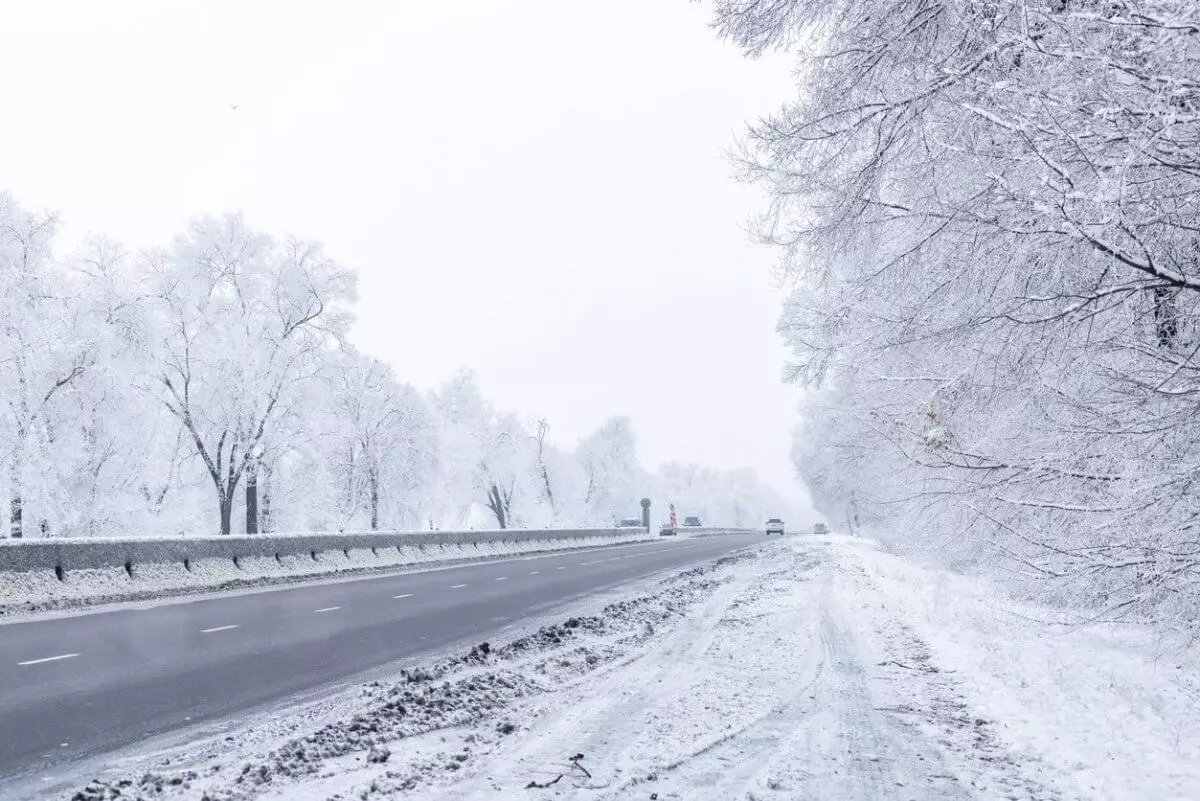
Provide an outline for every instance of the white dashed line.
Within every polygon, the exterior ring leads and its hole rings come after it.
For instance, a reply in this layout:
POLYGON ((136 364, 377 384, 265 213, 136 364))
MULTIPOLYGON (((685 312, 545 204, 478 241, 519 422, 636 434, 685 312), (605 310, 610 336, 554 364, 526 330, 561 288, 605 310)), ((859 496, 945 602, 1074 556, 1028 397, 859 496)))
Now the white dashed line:
POLYGON ((341 606, 331 606, 333 607, 328 607, 315 610, 314 609, 315 613, 321 613, 334 611, 338 610, 342 608, 341 606))
POLYGON ((451 585, 450 589, 455 589, 462 588, 468 586, 467 584, 457 584, 455 585, 451 585))
POLYGON ((562 570, 566 567, 564 566, 560 566, 555 569, 562 570))
POLYGON ((412 594, 403 594, 399 595, 393 596, 394 599, 401 599, 409 597, 412 597, 412 594))
POLYGON ((69 653, 43 658, 30 660, 16 663, 20 666, 27 666, 63 660, 79 656, 79 653, 69 653))
POLYGON ((503 630, 509 630, 515 627, 515 624, 510 624, 503 627, 503 630))
POLYGON ((537 575, 541 572, 539 571, 532 571, 531 570, 530 575, 537 575))
POLYGON ((227 625, 200 630, 200 633, 212 633, 227 630, 239 628, 239 624, 230 624, 232 625, 227 625))
POLYGON ((507 580, 507 577, 499 577, 495 578, 495 581, 500 581, 507 580))

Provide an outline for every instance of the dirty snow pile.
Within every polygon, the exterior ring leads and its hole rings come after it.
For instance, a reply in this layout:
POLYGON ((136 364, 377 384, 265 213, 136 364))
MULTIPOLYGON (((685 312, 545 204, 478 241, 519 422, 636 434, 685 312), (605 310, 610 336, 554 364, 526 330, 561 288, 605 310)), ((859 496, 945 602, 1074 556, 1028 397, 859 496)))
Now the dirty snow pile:
POLYGON ((1148 632, 1110 626, 1064 627, 1050 610, 1023 605, 983 582, 919 566, 857 538, 793 538, 767 542, 752 551, 671 576, 592 615, 576 616, 507 643, 481 644, 458 657, 401 671, 395 682, 366 685, 348 714, 288 731, 253 732, 128 776, 98 778, 68 799, 193 799, 197 801, 401 799, 747 799, 1193 799, 1200 784, 1200 672, 1188 653, 1157 653, 1148 632))

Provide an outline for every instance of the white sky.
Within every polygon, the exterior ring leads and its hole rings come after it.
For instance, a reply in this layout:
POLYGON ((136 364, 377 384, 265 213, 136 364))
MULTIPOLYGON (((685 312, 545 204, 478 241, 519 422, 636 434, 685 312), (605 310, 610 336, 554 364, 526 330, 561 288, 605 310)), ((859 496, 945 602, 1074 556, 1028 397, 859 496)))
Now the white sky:
POLYGON ((332 256, 359 271, 361 297, 353 339, 363 350, 392 362, 403 379, 430 388, 465 366, 475 369, 488 396, 499 406, 549 418, 554 439, 568 446, 613 413, 632 417, 645 465, 676 459, 725 467, 750 466, 799 502, 788 456, 797 393, 778 382, 785 353, 774 331, 781 296, 769 273, 775 254, 750 243, 741 227, 760 201, 757 192, 734 183, 722 155, 748 119, 771 110, 791 93, 789 70, 781 59, 748 62, 706 28, 708 8, 685 0, 382 2, 173 2, 169 0, 0 0, 5 20, 0 72, 4 77, 5 124, 0 125, 0 185, 28 204, 60 212, 67 240, 100 231, 136 246, 166 243, 189 216, 241 209, 256 228, 323 240, 332 256))

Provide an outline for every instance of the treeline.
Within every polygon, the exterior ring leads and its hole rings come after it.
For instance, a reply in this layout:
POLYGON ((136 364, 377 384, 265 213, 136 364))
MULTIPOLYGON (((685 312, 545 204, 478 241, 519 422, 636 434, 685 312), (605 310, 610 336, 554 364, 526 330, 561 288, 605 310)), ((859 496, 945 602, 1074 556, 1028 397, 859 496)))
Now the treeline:
POLYGON ((753 126, 738 160, 746 178, 763 186, 773 199, 757 230, 783 251, 783 269, 796 286, 779 325, 795 354, 790 377, 813 390, 796 443, 796 462, 823 513, 850 529, 869 528, 897 543, 961 563, 994 566, 1012 582, 1113 615, 1148 614, 1194 623, 1200 616, 1200 169, 1200 5, 1192 0, 776 0, 715 0, 718 31, 753 54, 780 47, 795 53, 800 92, 795 100, 753 126))
POLYGON ((240 215, 196 219, 167 246, 137 253, 99 237, 66 256, 55 252, 56 218, 24 208, 8 195, 0 194, 0 479, 9 537, 601 525, 640 513, 639 498, 649 494, 659 510, 682 494, 714 523, 747 526, 779 502, 751 473, 671 465, 658 477, 641 469, 629 420, 613 417, 569 451, 551 443, 549 423, 498 410, 484 397, 471 373, 463 373, 430 393, 401 382, 389 366, 355 350, 347 341, 356 289, 356 273, 332 260, 316 242, 273 238, 248 226, 240 215))

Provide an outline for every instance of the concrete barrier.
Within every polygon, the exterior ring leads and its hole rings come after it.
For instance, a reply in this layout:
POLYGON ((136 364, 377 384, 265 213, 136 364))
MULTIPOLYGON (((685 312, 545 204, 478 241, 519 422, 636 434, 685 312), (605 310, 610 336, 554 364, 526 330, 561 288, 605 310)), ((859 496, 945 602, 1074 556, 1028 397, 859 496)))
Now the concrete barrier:
POLYGON ((598 546, 652 539, 657 533, 625 529, 519 530, 428 532, 285 534, 159 538, 31 539, 0 541, 0 614, 103 602, 131 600, 337 574, 543 551, 598 546))
POLYGON ((681 526, 677 528, 678 536, 684 536, 693 538, 698 537, 720 536, 725 535, 762 533, 761 529, 728 528, 714 527, 687 527, 681 526))

